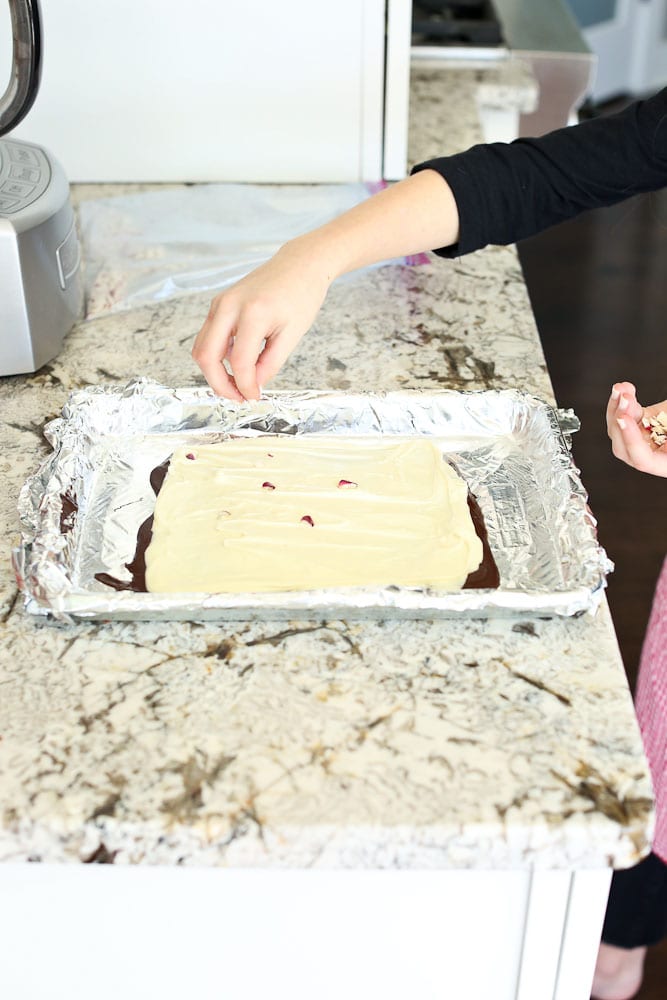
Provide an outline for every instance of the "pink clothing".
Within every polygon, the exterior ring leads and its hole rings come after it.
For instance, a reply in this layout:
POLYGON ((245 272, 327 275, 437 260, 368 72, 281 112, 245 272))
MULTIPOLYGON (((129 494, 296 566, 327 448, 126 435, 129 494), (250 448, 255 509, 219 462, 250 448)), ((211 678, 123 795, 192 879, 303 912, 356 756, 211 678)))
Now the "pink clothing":
POLYGON ((656 826, 652 851, 667 863, 667 558, 663 565, 656 589, 648 626, 643 645, 636 691, 636 709, 653 780, 656 802, 656 826))

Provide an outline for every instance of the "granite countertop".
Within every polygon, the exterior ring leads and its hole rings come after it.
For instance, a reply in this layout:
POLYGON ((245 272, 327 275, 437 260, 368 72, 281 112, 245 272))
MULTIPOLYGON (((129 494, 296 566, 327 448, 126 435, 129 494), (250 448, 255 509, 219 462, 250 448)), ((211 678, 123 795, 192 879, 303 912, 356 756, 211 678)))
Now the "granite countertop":
MULTIPOLYGON (((17 491, 48 452, 41 427, 61 410, 70 389, 98 383, 124 383, 141 374, 172 386, 202 384, 188 350, 208 306, 208 296, 197 295, 80 324, 70 333, 58 358, 34 375, 2 379, 0 386, 3 414, 0 588, 0 778, 3 806, 0 859, 291 867, 570 867, 629 866, 646 851, 651 819, 650 781, 606 602, 596 615, 570 620, 523 620, 242 623, 54 623, 25 614, 9 564, 9 548, 17 540, 17 491)), ((333 288, 312 332, 275 382, 275 389, 520 388, 551 401, 552 392, 515 249, 491 248, 462 260, 373 269, 333 288)), ((479 141, 476 95, 483 70, 417 67, 413 72, 410 162, 479 141)), ((77 198, 101 193, 80 188, 77 198)))

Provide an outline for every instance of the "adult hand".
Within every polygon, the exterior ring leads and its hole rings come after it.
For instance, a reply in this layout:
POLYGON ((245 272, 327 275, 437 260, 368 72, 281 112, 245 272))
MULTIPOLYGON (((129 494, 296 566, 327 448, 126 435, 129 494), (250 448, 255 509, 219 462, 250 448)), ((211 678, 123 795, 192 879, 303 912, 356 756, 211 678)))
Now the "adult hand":
POLYGON ((213 299, 209 313, 194 342, 192 354, 214 392, 227 398, 240 401, 260 398, 261 389, 279 370, 313 322, 329 288, 330 279, 322 262, 308 252, 308 245, 296 240, 285 245, 274 257, 213 299))
POLYGON ((667 443, 659 447, 652 439, 649 430, 644 426, 643 421, 663 411, 667 411, 667 400, 644 408, 637 400, 635 386, 627 381, 614 384, 608 403, 606 414, 607 430, 612 443, 613 454, 622 461, 640 471, 667 478, 667 443))

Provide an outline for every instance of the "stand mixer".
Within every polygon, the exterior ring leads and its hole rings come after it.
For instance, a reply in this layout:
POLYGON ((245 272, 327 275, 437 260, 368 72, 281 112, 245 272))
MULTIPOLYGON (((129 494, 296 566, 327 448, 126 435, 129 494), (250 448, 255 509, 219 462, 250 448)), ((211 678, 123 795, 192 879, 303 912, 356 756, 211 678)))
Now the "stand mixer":
MULTIPOLYGON (((80 316, 83 296, 80 263, 80 250, 66 176, 57 162, 47 150, 34 144, 7 138, 0 140, 0 376, 36 371, 57 354, 68 331, 80 316)), ((0 136, 4 136, 25 117, 34 103, 40 84, 42 49, 41 13, 38 0, 9 0, 13 39, 13 58, 10 82, 0 101, 0 136)))

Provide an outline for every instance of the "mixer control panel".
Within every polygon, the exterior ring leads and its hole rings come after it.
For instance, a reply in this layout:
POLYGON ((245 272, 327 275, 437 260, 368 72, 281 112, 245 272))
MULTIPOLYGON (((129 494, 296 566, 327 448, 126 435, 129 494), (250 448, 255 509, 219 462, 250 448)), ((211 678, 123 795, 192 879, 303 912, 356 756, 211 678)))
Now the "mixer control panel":
POLYGON ((42 150, 24 143, 17 143, 5 139, 0 141, 0 216, 15 214, 34 202, 41 196, 48 187, 51 177, 50 163, 42 150))

